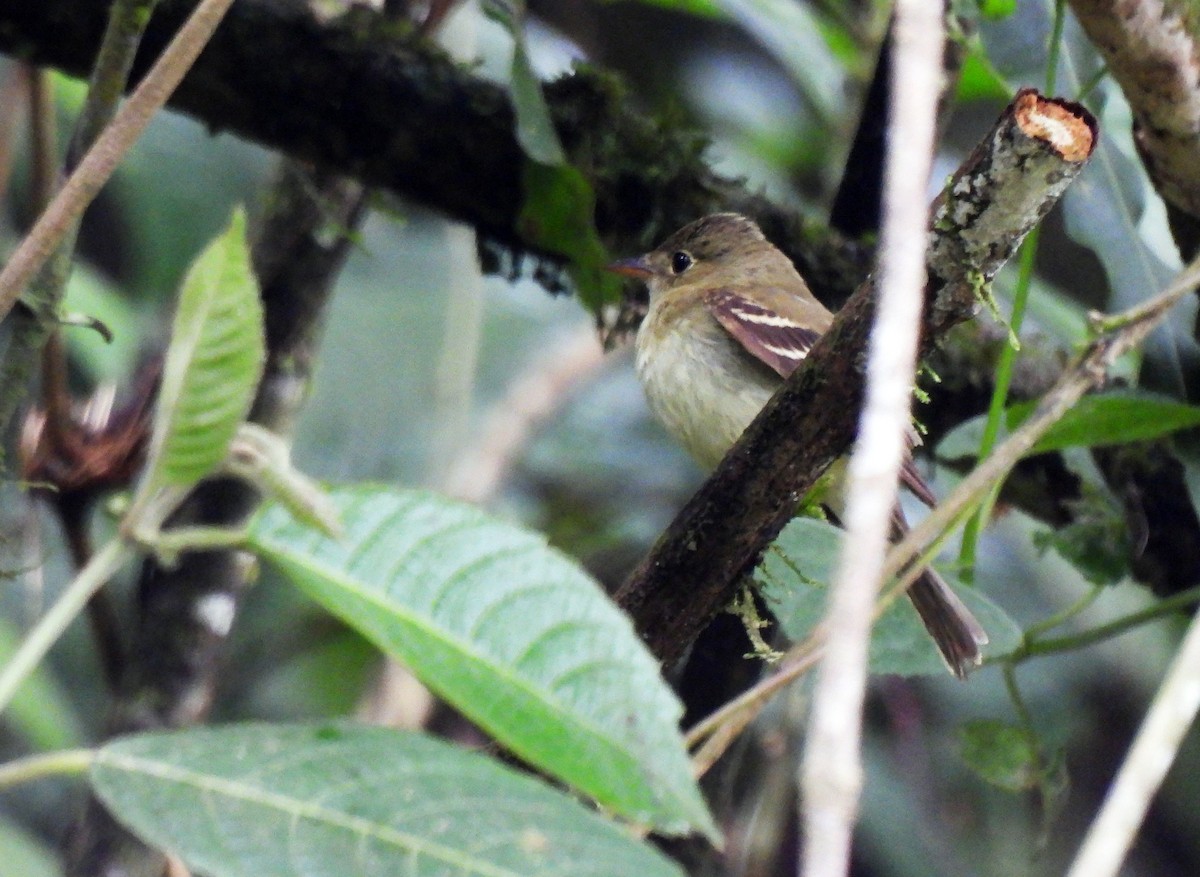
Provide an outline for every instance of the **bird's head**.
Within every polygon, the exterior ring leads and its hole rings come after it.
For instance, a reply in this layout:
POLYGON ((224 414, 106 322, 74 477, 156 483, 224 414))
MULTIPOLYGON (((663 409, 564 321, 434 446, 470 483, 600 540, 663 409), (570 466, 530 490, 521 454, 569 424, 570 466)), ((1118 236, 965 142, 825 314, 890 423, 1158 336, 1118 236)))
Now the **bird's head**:
POLYGON ((701 283, 714 286, 738 280, 745 272, 747 267, 762 259, 764 253, 778 253, 753 221, 737 213, 718 213, 701 218, 676 231, 656 248, 642 255, 612 263, 606 267, 615 273, 644 280, 652 297, 683 284, 701 283))

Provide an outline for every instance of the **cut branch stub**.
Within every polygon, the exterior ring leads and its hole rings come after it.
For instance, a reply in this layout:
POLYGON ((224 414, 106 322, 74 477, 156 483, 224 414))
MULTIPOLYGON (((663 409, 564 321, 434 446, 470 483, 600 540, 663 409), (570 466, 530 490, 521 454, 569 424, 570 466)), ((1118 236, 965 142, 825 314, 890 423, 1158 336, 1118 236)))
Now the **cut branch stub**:
POLYGON ((1027 234, 1059 198, 1093 152, 1098 139, 1098 126, 1093 116, 1078 103, 1044 97, 1031 89, 1022 89, 998 119, 992 131, 951 177, 933 206, 933 231, 927 263, 931 285, 941 284, 926 322, 937 335, 970 316, 977 306, 981 285, 989 283, 1027 234))

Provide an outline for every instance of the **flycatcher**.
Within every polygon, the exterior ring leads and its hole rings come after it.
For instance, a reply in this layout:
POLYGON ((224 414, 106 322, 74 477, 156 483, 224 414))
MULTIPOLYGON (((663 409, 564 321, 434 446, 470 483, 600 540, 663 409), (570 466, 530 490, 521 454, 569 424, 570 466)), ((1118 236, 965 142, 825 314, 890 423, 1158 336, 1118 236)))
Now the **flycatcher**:
MULTIPOLYGON (((645 281, 649 292, 649 310, 636 335, 636 368, 652 412, 703 467, 712 470, 786 378, 793 372, 832 322, 832 314, 816 299, 790 260, 765 238, 755 222, 735 213, 707 215, 679 230, 648 254, 610 264, 610 270, 645 281)), ((981 661, 980 646, 987 642, 986 633, 958 597, 932 569, 926 569, 907 593, 952 673, 961 678, 981 661)), ((931 506, 936 501, 910 460, 906 460, 901 480, 921 500, 931 506)), ((835 483, 821 500, 836 517, 843 511, 842 485, 835 483)), ((908 529, 898 507, 894 518, 894 538, 908 529)))

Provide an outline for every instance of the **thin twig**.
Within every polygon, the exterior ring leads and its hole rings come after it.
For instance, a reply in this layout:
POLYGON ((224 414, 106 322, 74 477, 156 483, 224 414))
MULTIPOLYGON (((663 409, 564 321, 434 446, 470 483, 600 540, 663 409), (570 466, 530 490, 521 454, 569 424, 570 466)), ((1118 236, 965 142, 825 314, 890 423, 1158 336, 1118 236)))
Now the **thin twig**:
MULTIPOLYGON (((17 376, 28 366, 22 360, 41 347, 42 399, 45 410, 45 434, 49 444, 66 452, 79 449, 78 425, 73 421, 67 374, 67 351, 61 328, 53 323, 63 301, 82 212, 73 221, 47 262, 38 272, 28 291, 26 302, 33 302, 34 320, 16 322, 12 342, 3 355, 7 361, 0 374, 17 376)), ((157 0, 117 0, 112 7, 90 79, 87 96, 75 125, 62 173, 68 175, 115 114, 125 91, 140 41, 157 0)), ((111 688, 116 688, 125 656, 118 614, 108 591, 101 589, 89 601, 88 612, 101 668, 111 688)), ((39 73, 33 82, 44 81, 43 110, 34 109, 34 120, 45 114, 48 123, 35 126, 35 155, 40 156, 44 181, 38 189, 37 212, 45 211, 54 196, 59 179, 53 128, 54 108, 49 91, 49 73, 39 73)), ((68 541, 75 569, 82 569, 90 558, 92 550, 88 524, 92 497, 59 493, 51 498, 68 541)), ((23 387, 5 386, 8 400, 17 400, 23 387)), ((0 424, 7 420, 12 402, 8 402, 0 412, 0 424)))
POLYGON ((1180 648, 1150 707, 1134 741, 1066 877, 1110 877, 1117 874, 1152 799, 1159 787, 1200 707, 1200 614, 1191 623, 1180 648))
POLYGON ((32 156, 31 169, 33 202, 38 212, 45 208, 53 196, 56 183, 57 164, 56 149, 57 140, 56 109, 51 75, 43 70, 29 67, 28 84, 30 116, 31 152, 32 156))
POLYGON ((857 820, 863 773, 860 750, 872 612, 897 497, 897 484, 909 427, 925 276, 925 256, 928 234, 924 189, 930 173, 939 89, 943 36, 940 4, 901 0, 895 6, 892 80, 904 84, 891 89, 878 302, 868 355, 866 401, 848 471, 846 527, 826 617, 826 644, 816 683, 803 766, 804 874, 808 877, 837 877, 848 872, 853 827, 857 820))
POLYGON ((165 103, 212 35, 233 0, 202 0, 141 83, 94 144, 0 272, 0 319, 9 312, 34 274, 50 256, 86 206, 91 202, 154 115, 165 103))

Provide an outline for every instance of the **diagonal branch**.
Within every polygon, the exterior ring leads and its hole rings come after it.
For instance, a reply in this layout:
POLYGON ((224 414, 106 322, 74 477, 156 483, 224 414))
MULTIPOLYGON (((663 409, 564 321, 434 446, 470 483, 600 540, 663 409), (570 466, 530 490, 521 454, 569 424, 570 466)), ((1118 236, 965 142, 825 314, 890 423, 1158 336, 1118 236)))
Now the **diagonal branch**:
MULTIPOLYGON (((525 160, 514 134, 514 115, 506 89, 467 70, 406 24, 361 8, 329 22, 316 18, 310 4, 294 0, 237 0, 224 23, 170 101, 170 106, 196 117, 214 131, 226 131, 428 206, 475 227, 482 235, 512 252, 536 251, 522 234, 519 219, 524 196, 521 183, 525 160)), ((624 89, 614 76, 583 68, 547 87, 547 99, 566 151, 596 189, 596 227, 617 252, 632 252, 704 213, 733 209, 751 215, 799 266, 813 286, 843 300, 861 278, 859 251, 745 188, 742 183, 712 173, 701 154, 706 142, 691 129, 647 117, 629 106, 624 89)), ((86 71, 96 48, 109 0, 39 0, 28 3, 0 3, 0 50, 79 76, 86 71)), ((135 81, 193 7, 196 0, 161 0, 134 68, 135 81)))

